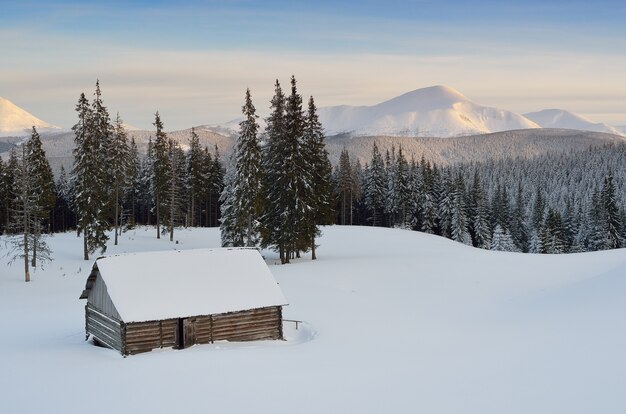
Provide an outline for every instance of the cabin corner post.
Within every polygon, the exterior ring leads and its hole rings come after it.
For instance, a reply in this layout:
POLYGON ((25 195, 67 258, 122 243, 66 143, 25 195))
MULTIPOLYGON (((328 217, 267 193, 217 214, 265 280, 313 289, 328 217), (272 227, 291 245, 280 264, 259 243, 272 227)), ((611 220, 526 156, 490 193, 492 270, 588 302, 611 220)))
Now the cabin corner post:
POLYGON ((89 338, 88 321, 88 312, 87 307, 88 309, 88 304, 85 304, 85 340, 86 342, 89 338))
POLYGON ((121 352, 124 357, 125 357, 129 354, 127 348, 126 342, 127 332, 127 327, 126 323, 122 322, 121 322, 120 326, 121 338, 121 352))
POLYGON ((284 340, 283 325, 282 309, 283 307, 282 306, 278 306, 278 316, 279 338, 280 340, 284 340))

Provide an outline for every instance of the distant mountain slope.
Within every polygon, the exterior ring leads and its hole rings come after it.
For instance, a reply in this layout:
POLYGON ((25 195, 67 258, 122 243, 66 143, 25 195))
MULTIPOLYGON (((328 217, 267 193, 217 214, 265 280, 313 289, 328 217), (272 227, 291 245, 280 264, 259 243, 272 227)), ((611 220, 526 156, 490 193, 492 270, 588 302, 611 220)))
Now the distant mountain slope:
MULTIPOLYGON (((60 169, 62 164, 67 171, 70 171, 73 161, 72 151, 74 147, 74 135, 73 131, 61 130, 54 132, 46 133, 41 135, 42 144, 45 151, 50 162, 52 169, 57 173, 60 169)), ((201 127, 197 127, 195 132, 198 134, 201 146, 207 146, 213 155, 216 144, 223 160, 230 154, 234 141, 232 137, 221 135, 201 127)), ((154 137, 155 131, 135 130, 130 130, 128 133, 129 138, 134 137, 137 144, 140 155, 145 155, 147 151, 149 139, 154 137)), ((168 136, 181 143, 186 150, 191 133, 191 129, 167 132, 168 136)), ((18 143, 17 138, 4 138, 5 146, 0 145, 0 154, 6 159, 8 156, 8 152, 13 145, 18 143)))
POLYGON ((610 133, 618 135, 624 135, 624 131, 622 131, 617 128, 608 125, 604 123, 596 123, 582 116, 566 110, 558 109, 547 109, 541 111, 523 114, 524 116, 544 128, 561 128, 610 133))
POLYGON ((319 108, 320 119, 328 134, 349 133, 355 135, 417 136, 428 137, 450 137, 520 129, 539 128, 537 124, 515 113, 501 109, 482 106, 473 102, 455 89, 445 86, 435 86, 426 88, 418 89, 373 106, 339 106, 319 108))
POLYGON ((550 152, 584 151, 591 146, 597 146, 626 141, 625 137, 609 134, 585 131, 558 129, 530 129, 524 130, 507 131, 480 135, 446 138, 372 136, 352 137, 346 134, 328 138, 326 144, 332 163, 337 164, 342 149, 347 148, 352 160, 359 159, 362 166, 370 162, 373 143, 376 143, 382 153, 395 146, 396 150, 401 146, 404 154, 409 161, 413 158, 418 162, 422 156, 427 160, 441 165, 503 159, 510 157, 532 158, 550 152))
POLYGON ((35 126, 40 132, 44 132, 58 129, 58 127, 41 120, 4 98, 0 97, 0 136, 22 136, 30 133, 32 126, 35 126))

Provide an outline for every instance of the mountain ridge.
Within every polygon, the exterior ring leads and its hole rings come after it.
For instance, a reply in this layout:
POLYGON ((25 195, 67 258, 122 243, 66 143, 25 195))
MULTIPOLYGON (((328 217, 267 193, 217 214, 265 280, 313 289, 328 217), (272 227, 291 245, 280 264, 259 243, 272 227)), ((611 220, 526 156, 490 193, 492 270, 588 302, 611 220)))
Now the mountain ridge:
POLYGON ((0 136, 17 136, 26 135, 30 133, 32 127, 35 126, 41 132, 51 131, 60 129, 56 126, 45 122, 19 107, 6 98, 0 97, 0 136))

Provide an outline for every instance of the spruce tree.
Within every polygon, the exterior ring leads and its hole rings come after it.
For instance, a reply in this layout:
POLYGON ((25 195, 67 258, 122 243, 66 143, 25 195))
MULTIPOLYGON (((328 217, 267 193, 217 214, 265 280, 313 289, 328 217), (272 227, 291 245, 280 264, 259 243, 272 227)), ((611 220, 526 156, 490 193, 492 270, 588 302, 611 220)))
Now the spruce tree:
POLYGON ((32 266, 36 268, 38 254, 40 249, 38 243, 41 238, 42 227, 46 221, 50 221, 51 213, 56 202, 56 192, 53 174, 43 149, 39 134, 33 125, 31 136, 25 145, 26 153, 26 160, 31 188, 34 207, 32 218, 34 226, 33 230, 32 259, 32 266))
POLYGON ((199 142, 199 137, 192 127, 189 142, 189 149, 187 157, 187 175, 189 179, 188 185, 189 191, 189 212, 190 226, 197 226, 199 215, 201 200, 204 200, 206 191, 209 184, 207 175, 209 170, 204 167, 204 155, 199 142))
POLYGON ((450 222, 450 231, 452 240, 462 243, 471 245, 471 239, 467 227, 467 214, 465 204, 465 186, 461 174, 458 174, 453 183, 452 204, 452 212, 450 222))
POLYGON ((5 233, 7 224, 6 221, 6 214, 5 209, 8 203, 8 195, 7 184, 5 178, 6 173, 5 168, 6 168, 2 159, 0 157, 0 235, 5 233))
POLYGON ((118 245, 118 234, 120 234, 120 217, 123 210, 122 199, 123 192, 129 183, 130 159, 130 152, 126 130, 118 113, 116 117, 114 130, 108 155, 108 168, 112 181, 114 205, 114 245, 118 245))
POLYGON ((332 167, 328 157, 328 152, 325 147, 323 129, 318 117, 316 107, 312 95, 309 100, 304 129, 304 151, 309 160, 308 164, 312 175, 312 190, 309 194, 313 197, 313 200, 306 202, 314 207, 308 210, 306 220, 307 223, 306 234, 310 239, 311 256, 314 261, 316 258, 316 250, 315 239, 319 234, 318 224, 332 224, 334 214, 332 188, 332 167))
POLYGON ((100 248, 104 253, 108 237, 104 231, 109 227, 106 219, 107 191, 108 185, 104 153, 105 143, 103 139, 106 129, 104 122, 108 117, 104 112, 100 99, 99 85, 97 83, 96 99, 99 103, 90 107, 84 93, 80 96, 76 109, 79 118, 77 124, 72 128, 75 134, 74 165, 72 172, 75 195, 75 207, 78 220, 77 225, 77 231, 83 234, 83 260, 89 260, 89 254, 100 248), (100 112, 96 118, 93 107, 97 108, 100 112))
POLYGON ((271 114, 266 120, 266 143, 263 148, 263 164, 264 176, 262 188, 265 201, 265 206, 261 220, 262 247, 272 247, 279 251, 281 262, 285 263, 288 259, 285 254, 286 247, 284 243, 285 241, 281 234, 282 223, 281 223, 284 211, 283 207, 282 176, 285 169, 284 164, 286 156, 286 127, 285 112, 286 100, 278 79, 275 83, 275 93, 271 101, 271 114))
POLYGON ((285 116, 285 148, 286 156, 284 165, 285 169, 282 175, 284 218, 282 233, 285 241, 287 256, 299 257, 300 251, 307 251, 310 244, 310 238, 307 234, 306 217, 309 210, 313 208, 312 184, 313 180, 308 158, 303 145, 305 122, 301 95, 297 92, 296 79, 292 75, 291 80, 291 92, 286 101, 285 116))
POLYGON ((469 217, 469 231, 472 238, 473 246, 486 249, 490 246, 491 240, 491 234, 488 221, 489 213, 487 207, 486 198, 483 190, 478 171, 475 170, 471 189, 469 195, 469 203, 468 207, 469 217))
POLYGON ((380 226, 384 225, 385 204, 386 186, 386 177, 384 161, 375 141, 372 148, 372 156, 370 164, 366 171, 364 196, 365 200, 365 204, 371 216, 371 221, 373 226, 380 226))
POLYGON ((561 216, 559 213, 551 208, 549 208, 546 217, 541 233, 542 253, 554 254, 558 254, 567 252, 567 244, 564 227, 561 216))
POLYGON ((168 222, 167 229, 169 233, 169 240, 174 241, 174 230, 183 220, 185 216, 184 208, 186 189, 185 191, 186 175, 185 155, 179 143, 170 138, 168 141, 168 162, 169 170, 167 174, 166 200, 165 200, 168 222))
POLYGON ((516 250, 513 240, 511 236, 508 232, 504 230, 500 224, 497 224, 495 228, 491 239, 490 250, 507 251, 511 252, 516 250))
POLYGON ((340 211, 340 225, 352 224, 351 218, 352 216, 353 196, 354 196, 353 192, 355 185, 353 179, 354 178, 350 159, 348 151, 344 148, 340 155, 336 181, 337 191, 339 193, 340 211))
POLYGON ((15 172, 14 188, 16 197, 12 206, 10 227, 12 235, 11 241, 13 254, 11 261, 21 257, 24 262, 25 281, 30 282, 30 273, 29 266, 36 266, 36 256, 41 261, 51 260, 51 252, 41 232, 41 221, 45 218, 42 206, 42 196, 43 190, 40 186, 40 169, 30 152, 36 132, 33 127, 33 134, 28 142, 21 147, 21 155, 16 155, 17 168, 15 172))
POLYGON ((136 143, 134 137, 131 137, 128 154, 128 168, 127 187, 125 193, 126 204, 129 209, 129 219, 127 225, 128 228, 133 228, 136 226, 138 217, 137 210, 138 198, 139 200, 142 186, 142 162, 139 155, 139 151, 136 143))
POLYGON ((621 233, 623 224, 616 198, 616 189, 613 180, 613 176, 611 172, 605 176, 602 190, 600 194, 600 199, 604 222, 605 244, 604 248, 607 249, 621 248, 623 245, 622 237, 621 233))
POLYGON ((240 124, 240 131, 233 155, 233 172, 228 178, 233 181, 227 184, 228 191, 223 197, 224 212, 229 214, 223 214, 221 227, 235 234, 221 238, 234 245, 250 247, 257 246, 259 242, 258 231, 259 218, 263 210, 263 200, 260 188, 262 180, 261 150, 257 134, 258 129, 257 118, 249 89, 246 90, 245 101, 242 111, 245 118, 240 124))
POLYGON ((169 145, 167 135, 164 131, 162 122, 158 110, 155 114, 155 121, 153 124, 156 129, 156 134, 153 146, 153 156, 152 165, 153 169, 152 176, 152 194, 153 192, 156 220, 157 239, 161 237, 161 227, 163 220, 169 216, 167 209, 167 202, 170 185, 169 177, 171 168, 169 154, 169 145))

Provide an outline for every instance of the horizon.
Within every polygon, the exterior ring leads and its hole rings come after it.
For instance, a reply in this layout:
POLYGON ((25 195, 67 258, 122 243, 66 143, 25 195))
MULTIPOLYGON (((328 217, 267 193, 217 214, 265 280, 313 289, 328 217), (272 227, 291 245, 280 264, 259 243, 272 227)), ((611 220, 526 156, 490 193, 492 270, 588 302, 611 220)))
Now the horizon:
POLYGON ((4 63, 0 69, 0 95, 44 121, 67 129, 75 123, 74 107, 81 92, 91 99, 96 79, 100 79, 104 101, 112 114, 118 111, 125 122, 141 129, 150 129, 155 110, 159 110, 168 131, 200 125, 225 123, 239 117, 245 91, 248 86, 260 116, 267 115, 276 77, 285 88, 294 73, 302 96, 314 95, 318 107, 341 105, 372 105, 425 86, 448 85, 477 103, 522 114, 552 108, 564 109, 593 120, 615 126, 626 125, 626 85, 620 72, 626 63, 624 52, 626 5, 609 2, 594 3, 557 1, 547 5, 537 1, 509 4, 484 0, 469 6, 459 1, 440 3, 427 1, 357 2, 302 4, 283 1, 258 2, 241 0, 237 2, 195 1, 180 5, 146 1, 98 3, 69 1, 4 3, 0 34, 5 41, 0 45, 4 63))

